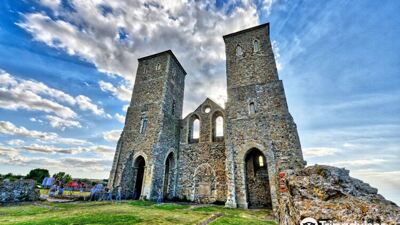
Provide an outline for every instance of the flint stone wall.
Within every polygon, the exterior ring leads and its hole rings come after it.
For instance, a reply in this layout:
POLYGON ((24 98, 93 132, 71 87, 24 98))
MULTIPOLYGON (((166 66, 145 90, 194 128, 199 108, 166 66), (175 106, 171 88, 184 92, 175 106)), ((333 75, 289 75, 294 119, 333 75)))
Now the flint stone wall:
MULTIPOLYGON (((400 224, 400 208, 394 203, 385 199, 382 195, 378 194, 377 189, 362 181, 349 176, 349 170, 330 166, 318 165, 314 165, 298 171, 287 178, 288 194, 288 198, 293 205, 293 209, 290 213, 294 221, 299 221, 304 218, 311 217, 318 220, 327 219, 337 222, 355 223, 354 222, 362 223, 365 222, 378 224, 383 223, 395 225, 400 224)), ((281 222, 280 224, 290 224, 281 222)))
POLYGON ((23 201, 35 201, 39 200, 40 196, 40 194, 39 190, 35 189, 35 181, 31 180, 20 180, 13 182, 8 181, 4 180, 6 181, 0 181, 0 203, 25 202, 23 201))

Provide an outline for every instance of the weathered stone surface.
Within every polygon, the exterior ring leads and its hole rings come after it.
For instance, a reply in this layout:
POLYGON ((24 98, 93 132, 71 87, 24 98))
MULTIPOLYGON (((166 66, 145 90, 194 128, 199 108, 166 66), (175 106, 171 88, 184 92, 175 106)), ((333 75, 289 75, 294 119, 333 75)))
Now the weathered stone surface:
POLYGON ((328 166, 318 165, 314 165, 298 171, 294 174, 288 177, 287 182, 290 193, 291 200, 294 204, 297 218, 311 217, 317 219, 328 219, 338 222, 365 222, 363 221, 383 222, 389 224, 400 224, 400 208, 394 203, 385 199, 382 195, 378 194, 377 189, 372 187, 368 184, 349 176, 349 171, 345 169, 328 166))
POLYGON ((190 200, 196 202, 203 203, 226 202, 226 197, 225 146, 224 137, 216 137, 214 132, 216 128, 215 119, 221 115, 224 119, 225 110, 210 99, 206 99, 197 109, 182 120, 181 137, 178 173, 177 194, 177 198, 190 200), (194 118, 200 119, 200 126, 199 139, 195 141, 190 140, 194 118), (207 107, 210 112, 205 112, 207 107))
POLYGON ((18 180, 14 182, 6 181, 0 181, 0 203, 22 202, 25 201, 34 201, 39 200, 40 195, 39 190, 35 189, 35 182, 32 180, 18 180))
POLYGON ((117 146, 109 181, 109 187, 123 186, 124 192, 140 193, 141 198, 156 199, 160 197, 181 199, 204 203, 225 202, 228 207, 262 207, 277 208, 276 171, 303 168, 304 163, 296 126, 289 112, 282 82, 279 78, 269 36, 269 24, 265 24, 224 36, 227 60, 227 99, 226 110, 208 98, 194 111, 182 120, 184 82, 186 73, 171 51, 162 52, 139 59, 138 68, 131 102, 127 112, 125 126, 117 146), (223 121, 223 138, 216 134, 216 121, 220 116, 223 121), (199 138, 193 136, 193 124, 198 119, 200 123, 199 138), (142 129, 144 118, 147 123, 146 131, 142 129), (138 166, 138 159, 145 163, 138 166), (261 156, 263 162, 258 161, 261 156))
POLYGON ((227 136, 225 141, 226 145, 228 191, 227 196, 227 206, 246 208, 257 203, 254 199, 261 198, 268 198, 257 192, 264 188, 255 189, 251 187, 253 182, 264 185, 271 196, 268 197, 269 206, 277 211, 277 195, 275 185, 276 171, 285 170, 294 170, 303 168, 304 162, 296 126, 289 112, 282 82, 278 76, 276 64, 269 37, 269 25, 263 25, 224 36, 224 41, 226 46, 227 88, 228 100, 226 104, 226 124, 227 136), (263 183, 261 179, 251 181, 248 166, 245 162, 246 156, 255 150, 260 151, 266 160, 265 165, 268 175, 263 177, 269 179, 268 183, 263 183))
POLYGON ((269 35, 269 23, 224 36, 226 54, 227 88, 228 99, 225 110, 208 98, 194 111, 182 119, 185 71, 171 51, 163 52, 139 59, 138 69, 131 102, 127 112, 125 126, 117 146, 109 181, 110 188, 121 185, 125 192, 139 191, 141 197, 154 200, 160 197, 167 198, 175 198, 203 203, 224 202, 227 207, 267 207, 272 208, 281 225, 299 224, 301 218, 308 216, 327 219, 335 219, 339 221, 369 219, 400 223, 398 219, 398 207, 378 194, 376 189, 361 181, 350 177, 348 171, 332 167, 318 166, 304 168, 305 164, 297 131, 297 127, 288 109, 283 83, 279 78, 269 35), (216 119, 220 115, 223 119, 224 137, 216 137, 216 119), (193 136, 193 122, 200 120, 200 133, 199 138, 193 136), (147 121, 146 131, 142 132, 143 118, 147 121))

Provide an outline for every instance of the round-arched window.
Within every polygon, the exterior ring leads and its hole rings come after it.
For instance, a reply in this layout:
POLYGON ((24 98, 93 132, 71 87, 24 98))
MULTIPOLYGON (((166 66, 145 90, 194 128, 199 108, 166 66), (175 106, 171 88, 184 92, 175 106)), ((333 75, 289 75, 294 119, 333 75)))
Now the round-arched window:
POLYGON ((258 40, 254 40, 253 43, 253 51, 255 52, 259 52, 260 51, 260 47, 259 42, 258 40))
POLYGON ((236 56, 242 56, 243 55, 243 51, 241 46, 239 44, 236 48, 236 56))

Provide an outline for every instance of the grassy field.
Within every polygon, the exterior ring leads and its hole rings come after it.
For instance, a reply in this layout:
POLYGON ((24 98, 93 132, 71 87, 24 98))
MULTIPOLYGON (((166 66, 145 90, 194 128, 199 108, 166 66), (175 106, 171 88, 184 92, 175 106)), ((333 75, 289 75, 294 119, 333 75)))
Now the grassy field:
POLYGON ((74 224, 149 224, 153 225, 158 224, 197 224, 206 220, 214 214, 221 212, 225 214, 209 224, 218 225, 224 224, 233 225, 240 225, 244 224, 255 225, 271 225, 276 223, 265 219, 269 214, 269 210, 252 210, 228 209, 221 206, 196 206, 168 203, 157 205, 152 202, 142 201, 125 201, 121 203, 98 202, 51 203, 45 202, 13 206, 0 207, 0 224, 40 225, 61 224, 61 225, 74 224))

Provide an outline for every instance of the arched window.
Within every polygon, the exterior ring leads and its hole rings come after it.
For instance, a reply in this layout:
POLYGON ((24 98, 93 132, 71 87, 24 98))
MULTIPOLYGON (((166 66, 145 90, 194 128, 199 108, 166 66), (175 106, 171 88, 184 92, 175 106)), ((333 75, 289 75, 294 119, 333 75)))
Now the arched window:
POLYGON ((159 71, 161 69, 161 65, 158 63, 156 66, 156 70, 159 71))
POLYGON ((260 51, 260 47, 259 42, 258 40, 254 40, 253 43, 253 51, 255 52, 259 52, 260 51))
POLYGON ((189 119, 188 130, 188 143, 197 143, 199 142, 200 134, 200 119, 198 115, 194 114, 192 114, 189 119))
POLYGON ((141 132, 142 134, 145 133, 148 125, 148 120, 146 116, 146 115, 143 114, 141 118, 140 130, 140 134, 141 132))
POLYGON ((263 156, 260 155, 258 159, 259 167, 263 167, 264 165, 264 160, 263 156))
POLYGON ((243 55, 243 51, 241 46, 239 44, 236 48, 236 56, 242 56, 243 55))
POLYGON ((199 139, 200 135, 200 121, 199 119, 195 119, 193 122, 193 126, 192 139, 199 139))
POLYGON ((212 119, 212 141, 216 142, 225 140, 224 139, 224 120, 222 112, 218 111, 217 111, 213 114, 212 119))
POLYGON ((254 101, 253 103, 252 101, 249 105, 249 114, 255 114, 256 112, 254 101))
POLYGON ((224 117, 220 116, 216 118, 216 137, 222 137, 224 136, 223 129, 223 118, 224 117))

